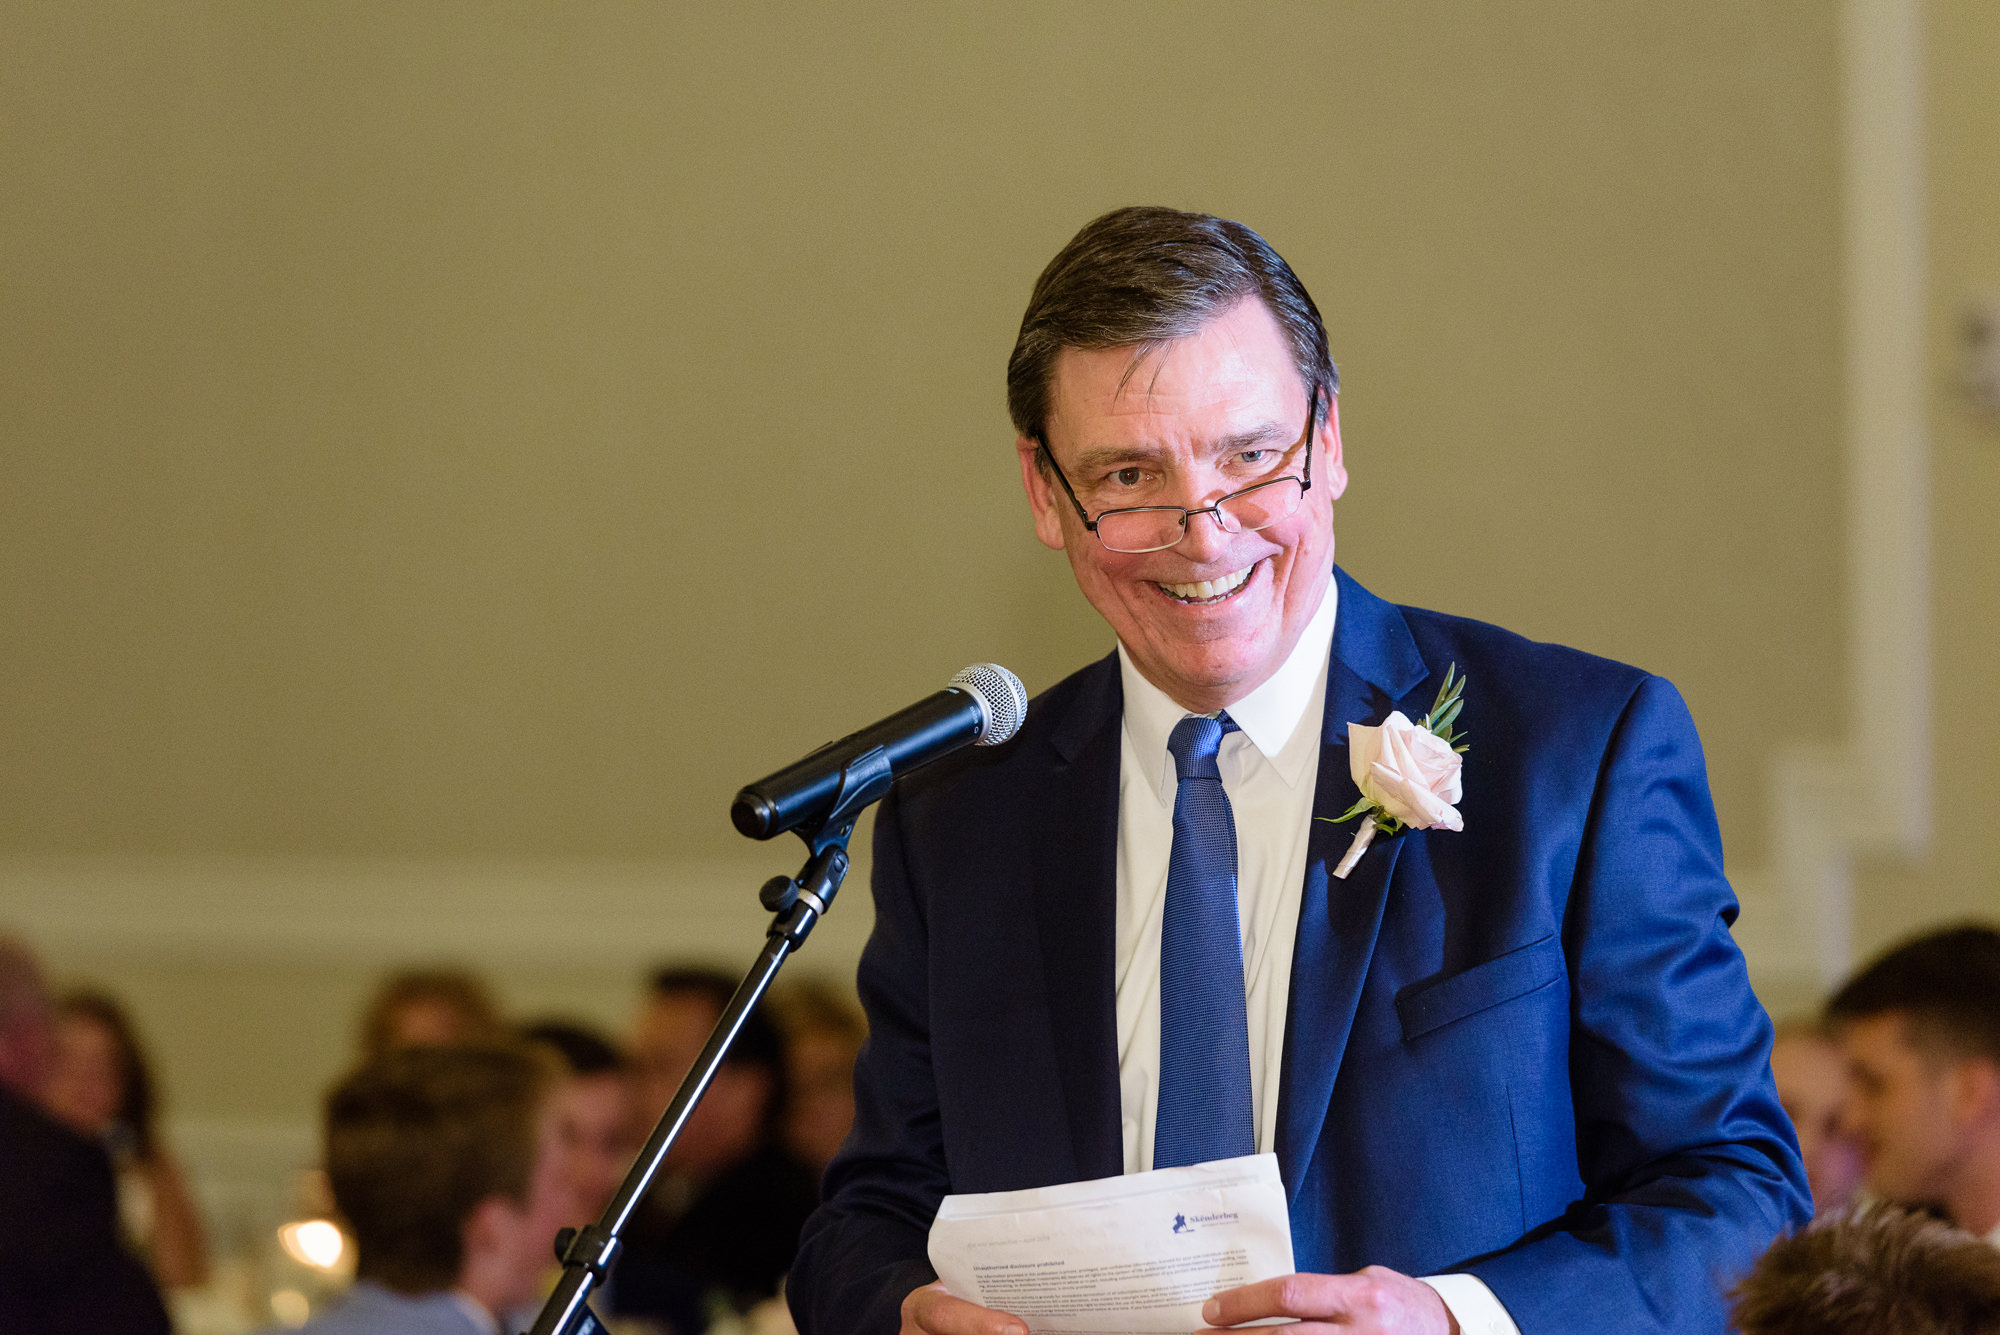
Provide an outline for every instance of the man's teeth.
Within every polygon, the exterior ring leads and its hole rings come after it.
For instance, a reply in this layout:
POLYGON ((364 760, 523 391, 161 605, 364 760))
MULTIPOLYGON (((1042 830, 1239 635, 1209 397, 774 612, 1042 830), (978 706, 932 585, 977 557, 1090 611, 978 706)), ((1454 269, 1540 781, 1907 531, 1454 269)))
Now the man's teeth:
POLYGON ((1159 587, 1172 596, 1182 600, 1193 601, 1216 598, 1232 592, 1243 585, 1255 566, 1251 566, 1213 580, 1184 584, 1159 582, 1159 587))

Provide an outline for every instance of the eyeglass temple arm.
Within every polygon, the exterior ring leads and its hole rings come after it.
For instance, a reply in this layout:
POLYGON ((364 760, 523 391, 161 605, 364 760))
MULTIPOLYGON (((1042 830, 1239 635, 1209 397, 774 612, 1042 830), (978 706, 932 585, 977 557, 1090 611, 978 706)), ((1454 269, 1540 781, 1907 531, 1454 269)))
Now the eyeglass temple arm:
POLYGON ((1058 478, 1066 494, 1071 501, 1087 531, 1096 533, 1098 525, 1081 505, 1066 477, 1044 441, 1038 438, 1036 442, 1038 449, 1058 478))

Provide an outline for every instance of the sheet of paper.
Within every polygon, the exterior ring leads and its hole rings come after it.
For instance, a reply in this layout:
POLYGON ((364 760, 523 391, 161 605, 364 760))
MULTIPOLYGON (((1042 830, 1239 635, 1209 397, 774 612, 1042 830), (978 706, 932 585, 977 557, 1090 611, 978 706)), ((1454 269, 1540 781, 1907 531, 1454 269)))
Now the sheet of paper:
POLYGON ((1261 1154, 1184 1167, 1014 1192, 948 1196, 930 1231, 928 1251, 933 1267, 951 1294, 1022 1318, 1036 1335, 1186 1335, 1205 1326, 1199 1313, 1206 1300, 1220 1290, 1293 1272, 1288 1207, 1275 1155, 1261 1154))

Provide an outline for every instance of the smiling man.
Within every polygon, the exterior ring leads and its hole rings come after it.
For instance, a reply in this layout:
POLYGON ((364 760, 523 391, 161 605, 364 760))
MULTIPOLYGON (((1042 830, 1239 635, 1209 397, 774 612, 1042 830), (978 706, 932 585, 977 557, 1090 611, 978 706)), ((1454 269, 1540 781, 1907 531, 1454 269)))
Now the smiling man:
POLYGON ((1939 1209, 1955 1224, 2000 1246, 2000 930, 1979 923, 1930 932, 1893 948, 1850 980, 1828 1003, 1828 1017, 1848 1057, 1854 1082, 1848 1120, 1861 1142, 1869 1191, 1889 1201, 1939 1209))
POLYGON ((871 1034, 857 1067, 855 1130, 831 1168, 787 1289, 803 1331, 1008 1335, 1027 1323, 944 1292, 925 1262, 925 1234, 945 1194, 1018 1189, 1270 1151, 1280 1161, 1300 1274, 1216 1294, 1204 1315, 1214 1326, 1299 1317, 1302 1332, 1723 1331, 1723 1291, 1780 1229, 1809 1214, 1794 1143, 1768 1078, 1770 1031, 1727 930, 1734 917, 1697 737, 1673 687, 1638 670, 1377 598, 1334 566, 1333 504, 1346 489, 1333 368, 1318 311, 1289 266, 1248 227, 1203 215, 1135 207, 1093 221, 1046 268, 1032 294, 1007 375, 1023 483, 1039 539, 1066 554, 1081 592, 1117 635, 1117 651, 1039 696, 1013 743, 956 757, 897 785, 875 827, 876 924, 859 973, 871 1034), (1380 806, 1373 843, 1355 839, 1360 799, 1380 806), (1464 694, 1420 729, 1450 676, 1464 694))

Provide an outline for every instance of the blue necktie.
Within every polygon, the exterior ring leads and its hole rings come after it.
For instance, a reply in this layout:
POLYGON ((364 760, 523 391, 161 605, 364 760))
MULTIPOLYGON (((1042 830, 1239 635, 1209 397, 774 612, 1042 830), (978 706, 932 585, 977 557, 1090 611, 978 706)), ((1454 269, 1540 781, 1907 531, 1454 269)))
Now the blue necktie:
POLYGON ((1174 728, 1168 744, 1179 778, 1173 818, 1173 836, 1161 941, 1161 1062, 1152 1167, 1166 1168, 1255 1153, 1255 1145, 1243 967, 1237 899, 1237 845, 1232 810, 1215 761, 1222 737, 1237 726, 1225 716, 1187 717, 1174 728))

